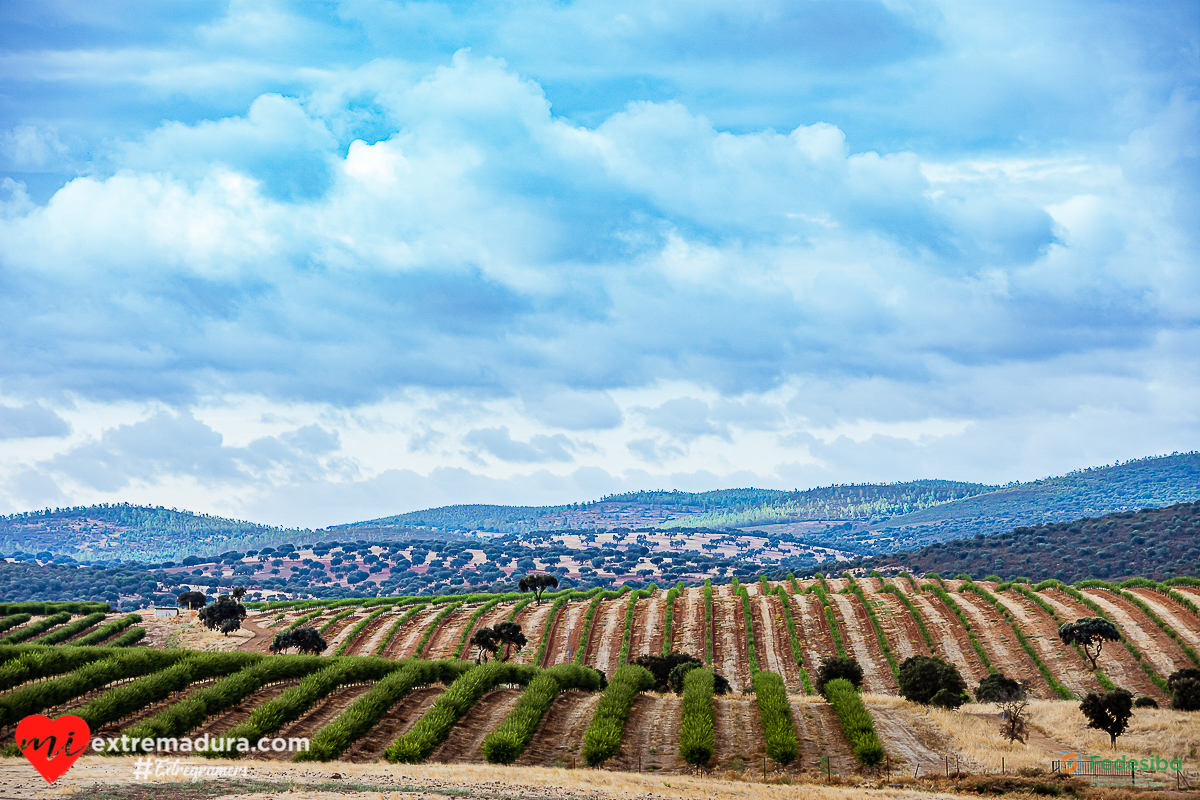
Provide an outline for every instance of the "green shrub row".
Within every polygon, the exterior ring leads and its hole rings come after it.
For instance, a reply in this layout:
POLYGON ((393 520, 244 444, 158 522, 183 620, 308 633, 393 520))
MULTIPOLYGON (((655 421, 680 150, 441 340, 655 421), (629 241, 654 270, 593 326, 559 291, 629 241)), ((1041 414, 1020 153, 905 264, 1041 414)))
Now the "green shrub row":
POLYGON ((533 601, 533 597, 524 597, 516 603, 506 618, 507 621, 514 621, 523 609, 533 601))
POLYGON ((6 616, 0 620, 0 632, 6 631, 19 625, 23 625, 32 619, 32 615, 25 613, 19 613, 6 616))
POLYGON ((324 623, 318 631, 323 636, 332 631, 337 623, 357 612, 360 609, 357 607, 353 607, 337 613, 324 623))
POLYGON ((906 571, 901 573, 901 576, 907 580, 913 593, 919 593, 920 591, 918 584, 913 575, 906 571))
POLYGON ((665 601, 664 624, 664 637, 662 653, 664 656, 671 651, 674 635, 674 607, 684 588, 683 580, 681 580, 669 589, 665 601))
POLYGON ((794 761, 798 754, 798 747, 792 715, 792 709, 783 678, 779 674, 768 671, 761 671, 753 677, 752 683, 756 698, 766 744, 767 755, 781 765, 785 767, 794 761))
POLYGON ((125 648, 130 647, 139 642, 147 635, 146 629, 141 627, 133 627, 128 629, 110 641, 104 643, 98 646, 109 648, 125 648))
POLYGON ((85 646, 98 645, 115 635, 142 621, 142 617, 137 614, 130 614, 118 619, 107 622, 99 627, 94 631, 81 637, 71 644, 74 646, 85 646))
POLYGON ((959 604, 940 585, 926 584, 922 588, 933 592, 951 611, 959 620, 967 634, 972 647, 989 674, 995 673, 996 669, 992 664, 972 624, 959 604))
MULTIPOLYGON (((1151 681, 1165 693, 1170 694, 1168 684, 1165 678, 1159 674, 1157 670, 1128 636, 1121 636, 1121 642, 1151 681)), ((1098 617, 1103 618, 1116 625, 1109 615, 1096 603, 1071 586, 1060 584, 1057 588, 1088 608, 1098 617)))
POLYGON ((21 602, 0 603, 0 616, 4 616, 25 613, 35 616, 43 616, 66 612, 72 615, 84 615, 99 612, 108 613, 112 611, 110 603, 99 601, 25 601, 21 602))
POLYGON ((971 581, 964 581, 959 590, 968 590, 973 592, 995 607, 1008 624, 1024 650, 1046 682, 1060 699, 1069 700, 1074 700, 1078 699, 1068 688, 1055 679, 1052 673, 1039 656, 1032 644, 1022 630, 1008 609, 996 596, 986 589, 971 581))
POLYGON ((467 662, 446 659, 434 661, 407 661, 397 670, 389 674, 356 700, 340 715, 319 730, 312 739, 309 750, 298 753, 293 757, 293 761, 328 761, 338 758, 356 741, 364 736, 381 721, 390 709, 417 688, 440 682, 447 683, 455 680, 473 666, 467 662))
POLYGON ((787 575, 787 579, 791 585, 793 594, 799 595, 803 593, 794 574, 789 572, 787 575))
POLYGON ((786 590, 782 585, 778 585, 774 590, 782 605, 792 653, 799 671, 804 692, 810 695, 814 693, 810 677, 804 665, 802 650, 792 610, 790 606, 790 598, 786 590))
POLYGON ((423 657, 426 649, 432 637, 445 620, 462 607, 463 602, 458 602, 450 604, 435 616, 431 623, 426 628, 416 646, 413 657, 419 659, 423 657))
POLYGON ((712 667, 714 658, 713 628, 713 593, 711 580, 706 578, 704 584, 705 618, 705 665, 712 667))
POLYGON ((145 738, 176 737, 184 734, 203 723, 206 719, 232 707, 270 683, 301 678, 328 665, 330 660, 320 656, 302 655, 280 655, 267 657, 259 656, 257 660, 240 670, 219 680, 210 686, 195 692, 123 733, 138 741, 145 738))
POLYGON ((899 681, 899 666, 885 635, 881 624, 872 605, 868 600, 865 593, 849 572, 842 574, 848 581, 848 590, 857 596, 866 612, 875 634, 878 643, 882 651, 888 666, 894 677, 899 681))
POLYGON ((258 657, 248 653, 201 653, 191 653, 173 665, 144 676, 135 681, 107 691, 74 713, 84 719, 93 730, 114 722, 169 697, 172 693, 184 690, 193 683, 215 677, 229 675, 257 661, 258 657))
POLYGON ((714 754, 714 675, 711 669, 697 668, 688 671, 684 677, 680 739, 680 755, 686 763, 698 766, 706 765, 714 754))
MULTIPOLYGON (((385 659, 366 657, 338 659, 323 669, 307 675, 296 685, 277 697, 255 708, 250 717, 224 735, 229 738, 243 738, 252 741, 279 731, 282 727, 300 718, 319 702, 344 685, 378 680, 403 667, 404 663, 385 659)), ((237 757, 237 751, 227 749, 222 751, 212 751, 205 754, 214 757, 237 757)))
POLYGON ((318 617, 328 609, 323 606, 315 610, 303 615, 297 619, 284 629, 284 632, 296 629, 303 626, 312 620, 318 617))
MULTIPOLYGON (((1076 587, 1091 587, 1102 588, 1123 598, 1134 605, 1179 646, 1195 667, 1200 667, 1200 657, 1194 649, 1184 641, 1177 631, 1171 626, 1140 597, 1124 589, 1123 586, 1132 582, 1126 581, 1119 585, 1105 581, 1095 580, 1079 582, 1076 587)), ((1142 578, 1142 583, 1136 584, 1140 588, 1150 588, 1158 591, 1160 586, 1142 578)))
POLYGON ((139 677, 174 664, 186 655, 186 651, 141 649, 134 652, 120 654, 90 662, 54 679, 25 686, 0 697, 0 727, 14 724, 24 717, 67 702, 120 679, 139 677))
POLYGON ((880 592, 887 592, 893 594, 905 607, 914 621, 930 653, 934 654, 938 651, 921 613, 903 591, 891 583, 885 583, 880 592))
POLYGON ((873 767, 883 760, 885 752, 874 728, 873 719, 865 706, 859 693, 851 682, 842 677, 825 683, 825 694, 840 722, 857 760, 866 767, 873 767))
POLYGON ((32 644, 52 645, 64 641, 101 622, 106 616, 105 612, 95 612, 53 630, 34 640, 32 644))
MULTIPOLYGON (((1036 590, 1024 585, 1012 583, 1010 589, 1028 599, 1049 615, 1055 624, 1060 626, 1066 622, 1051 605, 1038 595, 1036 590)), ((1092 674, 1106 691, 1111 691, 1118 688, 1101 669, 1095 669, 1092 674)), ((1056 588, 1062 585, 1059 581, 1043 581, 1039 586, 1046 588, 1056 588)), ((1078 645, 1072 646, 1081 659, 1086 658, 1083 649, 1078 645)))
POLYGON ((404 627, 410 620, 429 606, 426 602, 412 607, 402 615, 391 627, 383 639, 375 649, 374 655, 378 656, 382 656, 395 638, 404 627))
POLYGON ((50 648, 37 647, 5 648, 6 652, 0 654, 0 691, 6 691, 27 682, 69 672, 89 663, 114 656, 114 651, 78 647, 73 645, 50 648))
POLYGON ((599 702, 593 717, 585 733, 581 754, 588 766, 595 766, 602 763, 615 754, 619 748, 629 713, 638 693, 655 687, 654 676, 643 667, 627 663, 617 669, 599 702))
POLYGON ((59 612, 27 625, 14 631, 0 640, 0 644, 16 644, 32 639, 53 628, 69 621, 71 617, 70 612, 59 612))
POLYGON ((754 634, 751 606, 748 590, 743 586, 738 586, 736 590, 740 600, 747 644, 747 650, 750 675, 755 675, 759 670, 759 665, 754 634))
POLYGON ((555 666, 541 672, 531 680, 514 707, 499 726, 487 736, 482 745, 483 754, 488 763, 511 764, 521 755, 536 732, 544 716, 560 693, 572 689, 595 691, 599 689, 601 680, 600 673, 593 669, 572 663, 555 666))
POLYGON ((558 618, 569 601, 564 597, 559 597, 554 600, 548 613, 540 636, 538 648, 532 661, 534 665, 541 667, 549 648, 550 638, 558 618))
POLYGON ((496 598, 482 605, 473 613, 463 631, 455 650, 452 655, 453 658, 460 658, 468 646, 472 634, 477 624, 482 617, 493 609, 501 602, 501 598, 496 598))
POLYGON ((357 623, 334 652, 333 656, 341 656, 347 651, 362 634, 371 623, 387 612, 393 609, 389 606, 382 606, 373 611, 357 623))
POLYGON ((602 601, 616 598, 620 596, 620 592, 616 590, 607 590, 598 593, 593 597, 584 615, 580 640, 573 660, 574 664, 583 664, 590 641, 594 625, 595 616, 602 601))
POLYGON ((492 661, 472 668, 455 680, 413 727, 390 746, 385 754, 389 761, 395 763, 419 763, 425 761, 447 738, 456 722, 464 716, 485 693, 503 684, 527 684, 541 671, 531 665, 514 664, 510 662, 492 661))
POLYGON ((840 657, 847 657, 842 637, 835 613, 825 587, 829 586, 819 572, 820 583, 812 585, 811 590, 817 597, 822 606, 824 615, 829 626, 836 654, 840 657))
MULTIPOLYGON (((628 663, 629 652, 631 645, 632 630, 636 604, 641 599, 650 597, 658 588, 655 583, 651 583, 647 588, 631 591, 627 605, 623 631, 622 643, 618 659, 618 666, 628 663)), ((646 635, 650 636, 652 632, 647 630, 646 635)))

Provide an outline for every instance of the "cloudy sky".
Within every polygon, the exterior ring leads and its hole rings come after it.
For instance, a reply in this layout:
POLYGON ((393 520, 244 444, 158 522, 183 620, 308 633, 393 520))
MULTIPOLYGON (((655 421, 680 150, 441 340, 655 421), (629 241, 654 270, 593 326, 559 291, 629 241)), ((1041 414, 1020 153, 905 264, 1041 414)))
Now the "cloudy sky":
POLYGON ((490 3, 383 0, 18 0, 0 5, 0 513, 124 499, 286 524, 320 526, 455 502, 554 503, 636 488, 796 487, 937 477, 996 482, 1030 479, 1122 459, 1200 448, 1200 19, 1194 2, 908 0, 510 0, 490 3))

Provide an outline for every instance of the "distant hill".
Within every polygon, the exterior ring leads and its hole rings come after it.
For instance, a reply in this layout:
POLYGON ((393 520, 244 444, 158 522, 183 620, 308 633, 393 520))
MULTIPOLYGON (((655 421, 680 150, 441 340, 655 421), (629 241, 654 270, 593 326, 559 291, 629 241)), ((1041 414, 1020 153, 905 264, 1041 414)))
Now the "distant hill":
POLYGON ((1054 578, 1068 583, 1091 578, 1115 580, 1141 575, 1159 581, 1175 577, 1200 575, 1200 503, 1180 503, 1168 507, 1119 512, 1101 517, 1020 527, 1003 533, 935 543, 912 552, 903 552, 856 561, 839 567, 860 567, 867 570, 901 566, 915 573, 936 572, 948 578, 964 573, 978 580, 994 575, 1007 580, 1020 577, 1035 582, 1054 578))

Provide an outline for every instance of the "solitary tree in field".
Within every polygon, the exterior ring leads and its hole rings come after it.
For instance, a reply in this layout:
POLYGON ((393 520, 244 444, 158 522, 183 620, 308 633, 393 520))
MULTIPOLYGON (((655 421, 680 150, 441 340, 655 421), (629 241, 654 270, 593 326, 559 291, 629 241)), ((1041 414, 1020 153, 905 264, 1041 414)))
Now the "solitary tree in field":
POLYGON ((245 607, 232 597, 223 594, 219 596, 218 600, 200 610, 198 617, 210 630, 218 629, 226 636, 239 629, 247 614, 245 607))
POLYGON ((518 583, 518 587, 521 592, 533 591, 537 603, 540 604, 541 597, 547 588, 558 588, 559 584, 558 578, 552 574, 539 573, 535 574, 530 574, 523 578, 518 583))
POLYGON ((918 655, 907 658, 900 666, 898 682, 901 694, 908 700, 924 704, 931 704, 946 708, 957 708, 970 699, 966 691, 966 684, 956 666, 938 657, 918 655))
POLYGON ((1200 669, 1192 668, 1185 668, 1172 673, 1168 678, 1168 685, 1172 698, 1171 708, 1188 712, 1200 710, 1200 669))
POLYGON ((1133 696, 1128 690, 1118 688, 1101 695, 1089 693, 1080 705, 1080 709, 1088 720, 1088 727, 1105 731, 1110 735, 1111 744, 1114 749, 1117 737, 1125 730, 1132 714, 1133 696))
POLYGON ((499 649, 500 643, 495 630, 489 627, 483 627, 476 631, 469 642, 470 647, 477 648, 476 664, 487 662, 489 654, 494 657, 499 649))
POLYGON ((1090 618, 1081 618, 1071 623, 1066 623, 1059 627, 1058 634, 1061 641, 1068 645, 1081 645, 1094 671, 1097 667, 1097 661, 1105 641, 1120 641, 1121 637, 1119 631, 1113 623, 1103 618, 1092 617, 1090 618))
POLYGON ((511 655, 510 650, 520 651, 527 643, 527 638, 522 632, 520 624, 510 621, 497 623, 494 629, 498 644, 503 647, 503 656, 499 659, 506 662, 511 655))

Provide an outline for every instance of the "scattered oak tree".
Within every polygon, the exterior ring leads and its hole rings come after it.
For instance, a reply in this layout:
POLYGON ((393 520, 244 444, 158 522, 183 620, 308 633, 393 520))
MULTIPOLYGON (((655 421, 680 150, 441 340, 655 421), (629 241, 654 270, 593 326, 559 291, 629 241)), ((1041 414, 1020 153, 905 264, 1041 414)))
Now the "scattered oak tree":
POLYGON ((536 601, 539 605, 543 593, 549 588, 558 588, 559 584, 558 578, 552 574, 540 573, 527 575, 518 582, 518 587, 521 592, 532 591, 536 601))
POLYGON ((956 666, 937 657, 919 655, 910 657, 901 664, 899 674, 899 689, 905 699, 923 704, 931 704, 946 708, 957 708, 969 700, 966 684, 956 666))
POLYGON ((819 693, 824 694, 825 684, 840 678, 848 680, 856 689, 861 688, 863 680, 863 671, 861 665, 852 657, 839 656, 823 658, 817 672, 815 687, 819 693))
POLYGON ((1120 641, 1120 633, 1114 624, 1108 620, 1097 617, 1079 618, 1074 622, 1064 624, 1057 629, 1060 640, 1067 645, 1081 645, 1094 671, 1097 667, 1097 661, 1105 641, 1120 641))
POLYGON ((305 626, 276 634, 270 646, 271 653, 279 653, 294 647, 301 653, 319 654, 327 648, 327 642, 314 627, 305 626))
POLYGON ((1000 672, 995 672, 982 679, 975 692, 976 699, 980 702, 990 702, 1003 703, 1024 698, 1026 694, 1026 686, 1020 681, 1007 677, 1000 672))
POLYGON ((1172 673, 1168 678, 1168 688, 1172 698, 1171 707, 1176 710, 1189 711, 1200 710, 1200 669, 1192 668, 1185 668, 1172 673))
POLYGON ((196 591, 186 591, 177 596, 177 604, 181 607, 196 610, 203 608, 207 602, 207 598, 204 593, 196 591))
POLYGON ((503 648, 503 656, 499 659, 506 662, 511 656, 512 652, 518 652, 527 645, 527 638, 522 632, 520 624, 510 621, 505 621, 497 624, 493 629, 499 646, 503 648))
POLYGON ((475 662, 478 664, 487 662, 489 655, 493 657, 497 654, 500 644, 495 630, 489 627, 482 627, 475 632, 468 643, 472 647, 477 648, 475 662))
POLYGON ((1081 711, 1088 720, 1088 727, 1104 731, 1110 735, 1111 744, 1114 749, 1117 737, 1124 732, 1132 715, 1133 695, 1127 690, 1118 688, 1101 695, 1094 693, 1089 693, 1080 705, 1081 711))
POLYGON ((211 630, 216 629, 221 631, 226 636, 239 629, 247 614, 245 607, 231 596, 222 594, 216 601, 200 610, 198 617, 202 623, 211 630))

